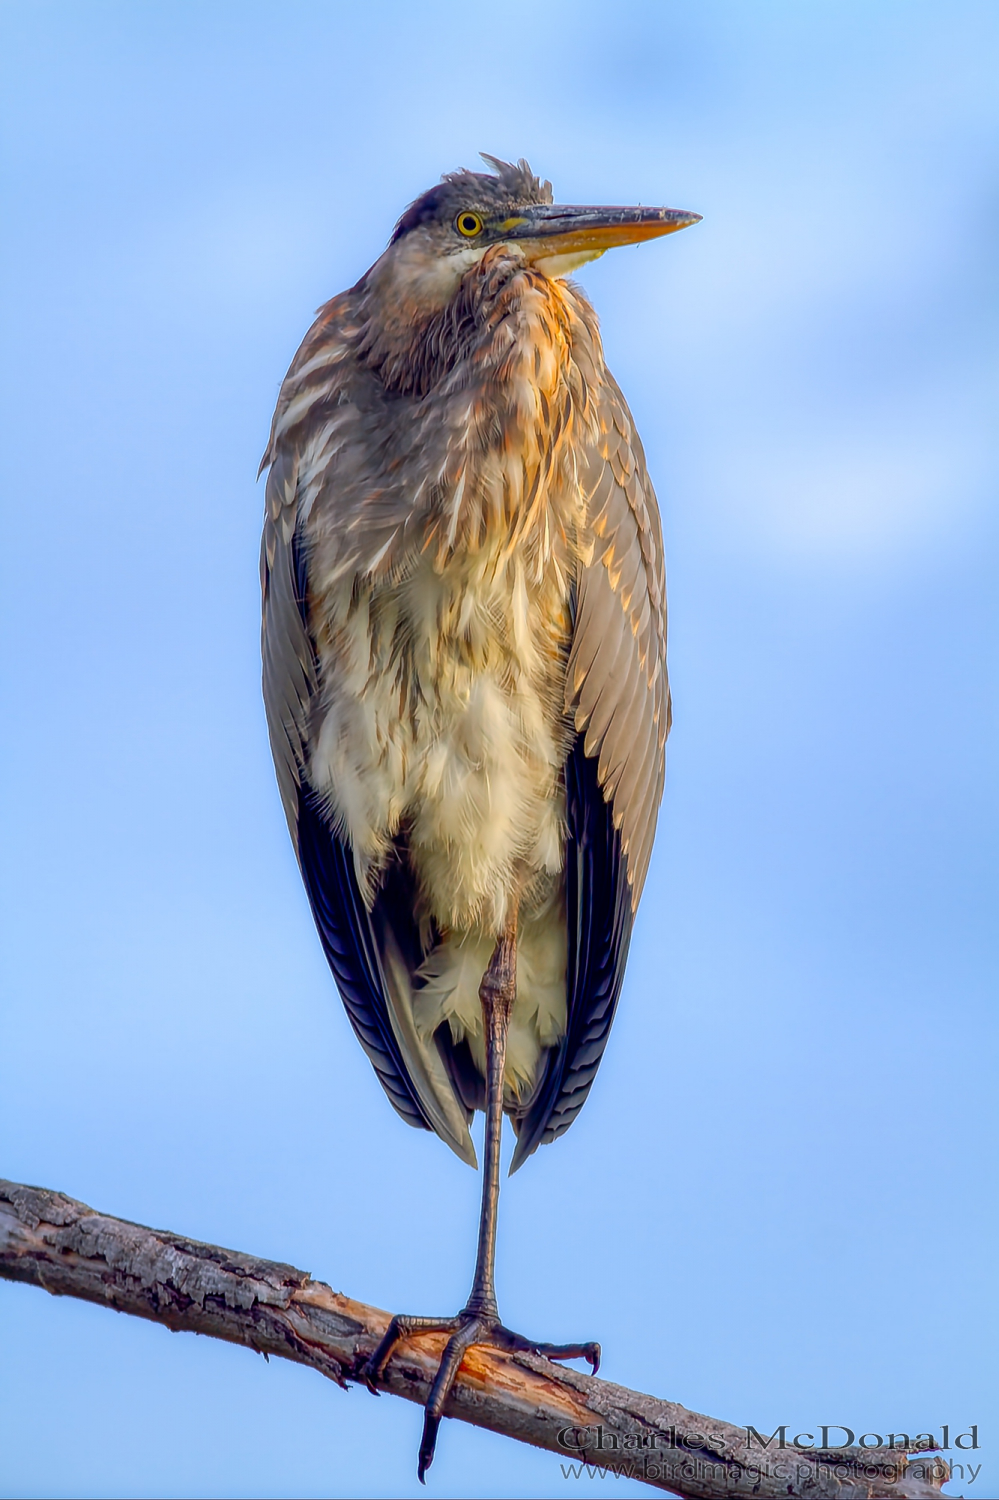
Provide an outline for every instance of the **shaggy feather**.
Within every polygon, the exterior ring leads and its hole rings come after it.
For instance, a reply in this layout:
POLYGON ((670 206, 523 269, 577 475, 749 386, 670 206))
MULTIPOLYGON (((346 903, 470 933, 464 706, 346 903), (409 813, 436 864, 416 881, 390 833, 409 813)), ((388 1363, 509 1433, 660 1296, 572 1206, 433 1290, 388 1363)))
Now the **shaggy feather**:
POLYGON ((661 538, 653 493, 625 403, 605 366, 594 311, 578 289, 529 264, 515 243, 441 246, 454 211, 551 200, 551 190, 525 167, 496 164, 499 175, 454 174, 408 209, 388 250, 354 288, 323 307, 283 382, 264 464, 270 464, 263 552, 265 701, 282 794, 324 945, 360 1036, 399 1112, 434 1129, 468 1160, 469 1067, 485 1070, 479 987, 497 937, 518 904, 518 985, 507 1050, 507 1108, 525 1124, 517 1159, 567 1126, 586 1094, 610 1025, 658 808, 668 707, 661 538), (575 812, 567 819, 566 774, 584 751, 600 761, 571 773, 575 812), (301 808, 309 809, 308 860, 300 840, 301 808))

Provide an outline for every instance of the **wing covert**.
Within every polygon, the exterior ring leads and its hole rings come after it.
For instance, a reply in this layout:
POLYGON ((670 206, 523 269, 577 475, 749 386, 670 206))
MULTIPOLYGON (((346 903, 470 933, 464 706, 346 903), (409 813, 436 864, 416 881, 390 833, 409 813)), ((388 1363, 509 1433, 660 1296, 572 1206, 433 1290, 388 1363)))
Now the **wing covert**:
POLYGON ((565 768, 567 832, 566 911, 568 932, 567 1027, 563 1040, 549 1055, 541 1085, 518 1126, 518 1143, 510 1170, 515 1170, 539 1145, 553 1140, 569 1128, 585 1101, 606 1045, 622 986, 633 921, 648 867, 664 780, 666 739, 671 721, 665 658, 666 619, 663 550, 658 508, 630 412, 613 378, 607 373, 599 415, 599 439, 581 476, 589 500, 587 513, 592 551, 578 575, 574 627, 566 687, 566 705, 578 733, 565 768))
POLYGON ((589 561, 579 574, 576 619, 568 669, 566 705, 583 740, 586 755, 597 759, 600 790, 612 806, 614 827, 620 834, 633 910, 637 909, 650 858, 665 774, 665 745, 670 723, 670 699, 666 667, 666 603, 662 537, 657 503, 633 420, 618 386, 608 372, 598 408, 599 436, 580 478, 588 498, 589 561))

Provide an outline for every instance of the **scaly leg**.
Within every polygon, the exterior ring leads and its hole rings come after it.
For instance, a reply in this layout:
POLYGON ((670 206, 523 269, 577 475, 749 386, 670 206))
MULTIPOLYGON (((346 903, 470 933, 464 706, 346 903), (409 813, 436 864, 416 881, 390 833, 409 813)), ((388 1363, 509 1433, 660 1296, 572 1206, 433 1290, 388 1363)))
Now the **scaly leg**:
POLYGON ((503 1116, 503 1084, 509 1023, 516 995, 516 917, 498 941, 480 988, 486 1043, 486 1105, 485 1154, 477 1256, 471 1292, 465 1307, 456 1317, 441 1319, 395 1316, 365 1369, 365 1379, 372 1390, 380 1379, 397 1343, 415 1332, 445 1331, 451 1333, 428 1398, 417 1473, 422 1483, 433 1459, 437 1434, 443 1411, 467 1348, 480 1343, 512 1352, 531 1352, 552 1359, 585 1358, 596 1373, 601 1353, 598 1343, 559 1345, 532 1342, 500 1324, 495 1291, 495 1253, 500 1183, 500 1153, 503 1116))

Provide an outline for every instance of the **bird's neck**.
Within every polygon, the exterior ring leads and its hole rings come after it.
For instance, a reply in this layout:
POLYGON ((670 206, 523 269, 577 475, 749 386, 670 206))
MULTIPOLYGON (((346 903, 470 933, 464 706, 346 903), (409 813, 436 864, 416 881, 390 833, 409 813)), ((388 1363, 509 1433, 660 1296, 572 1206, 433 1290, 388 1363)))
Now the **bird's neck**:
POLYGON ((469 385, 521 376, 520 362, 538 363, 535 357, 541 351, 561 364, 569 358, 581 306, 586 310, 587 335, 599 340, 590 308, 575 290, 532 269, 513 245, 497 245, 449 280, 431 267, 400 265, 378 267, 359 288, 356 353, 359 359, 376 373, 388 393, 422 398, 454 379, 469 385))

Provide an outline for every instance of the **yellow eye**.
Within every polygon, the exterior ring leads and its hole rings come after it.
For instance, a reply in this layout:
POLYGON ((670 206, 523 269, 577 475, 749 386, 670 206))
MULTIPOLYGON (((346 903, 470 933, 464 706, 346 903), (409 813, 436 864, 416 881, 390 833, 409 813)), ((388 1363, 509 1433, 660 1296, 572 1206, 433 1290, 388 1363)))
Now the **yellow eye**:
POLYGON ((460 234, 465 237, 474 237, 481 233, 483 228, 483 221, 477 213, 466 209, 457 215, 455 226, 460 234))

